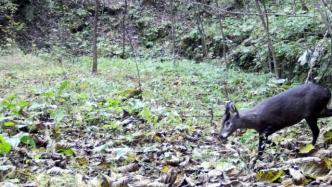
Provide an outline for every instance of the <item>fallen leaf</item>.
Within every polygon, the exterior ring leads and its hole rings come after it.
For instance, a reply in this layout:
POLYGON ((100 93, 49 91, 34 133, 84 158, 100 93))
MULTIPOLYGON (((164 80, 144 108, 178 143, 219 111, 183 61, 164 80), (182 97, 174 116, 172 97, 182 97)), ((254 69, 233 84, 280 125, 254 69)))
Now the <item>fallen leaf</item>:
POLYGON ((256 179, 262 181, 272 183, 276 181, 285 175, 285 172, 282 170, 261 170, 256 173, 256 179))
POLYGON ((305 144, 305 145, 300 147, 300 149, 299 153, 304 154, 306 154, 310 152, 314 149, 314 146, 311 144, 305 144))

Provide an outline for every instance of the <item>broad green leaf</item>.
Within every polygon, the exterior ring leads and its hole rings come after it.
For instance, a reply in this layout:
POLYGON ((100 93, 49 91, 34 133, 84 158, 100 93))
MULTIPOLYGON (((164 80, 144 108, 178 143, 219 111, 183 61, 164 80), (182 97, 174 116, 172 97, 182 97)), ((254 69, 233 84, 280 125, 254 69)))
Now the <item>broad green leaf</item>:
POLYGON ((7 127, 11 127, 15 126, 15 123, 11 121, 8 121, 4 123, 4 126, 7 127))
POLYGON ((9 138, 7 138, 9 143, 10 143, 13 148, 17 147, 21 142, 21 138, 25 136, 30 136, 28 135, 30 134, 21 132, 9 138))
POLYGON ((55 96, 54 92, 50 91, 46 92, 43 92, 41 95, 45 97, 50 98, 55 96))
POLYGON ((69 84, 69 82, 70 81, 66 80, 61 82, 59 87, 58 90, 58 95, 61 95, 63 91, 67 88, 68 88, 69 84))
POLYGON ((108 102, 108 106, 111 108, 119 107, 121 103, 121 101, 116 99, 109 99, 108 102))
POLYGON ((28 106, 29 104, 29 102, 27 101, 22 100, 18 102, 18 106, 22 109, 28 106))
POLYGON ((302 146, 301 145, 299 153, 303 154, 307 154, 308 153, 314 149, 314 146, 311 144, 306 144, 302 146))
POLYGON ((34 140, 31 136, 25 135, 26 136, 21 137, 20 141, 25 144, 30 146, 31 148, 35 149, 36 148, 36 144, 34 140))
POLYGON ((76 155, 73 149, 69 148, 67 149, 59 149, 58 152, 61 153, 66 156, 75 156, 76 155))
POLYGON ((152 117, 152 113, 148 108, 144 107, 142 111, 140 112, 140 116, 144 118, 145 120, 150 121, 152 117))
POLYGON ((149 108, 144 107, 143 109, 139 114, 143 119, 149 123, 156 123, 157 119, 158 118, 154 115, 153 114, 149 108))
POLYGON ((4 100, 11 101, 17 98, 17 96, 15 95, 9 95, 5 97, 4 100))
POLYGON ((10 152, 11 148, 10 144, 1 136, 0 137, 0 154, 8 154, 10 152))
POLYGON ((9 142, 4 138, 6 137, 3 137, 0 133, 0 154, 8 154, 11 150, 11 146, 9 142))

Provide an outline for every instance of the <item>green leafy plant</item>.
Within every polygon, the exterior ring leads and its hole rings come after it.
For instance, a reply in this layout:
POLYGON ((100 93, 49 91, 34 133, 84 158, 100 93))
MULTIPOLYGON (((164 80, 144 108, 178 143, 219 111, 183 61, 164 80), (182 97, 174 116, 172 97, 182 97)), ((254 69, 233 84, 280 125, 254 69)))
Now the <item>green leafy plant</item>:
POLYGON ((34 149, 36 148, 36 144, 34 140, 31 136, 27 135, 26 135, 22 137, 21 136, 20 142, 21 140, 21 143, 25 144, 29 146, 30 146, 30 148, 34 149))
POLYGON ((0 153, 1 155, 8 154, 11 150, 11 146, 9 142, 5 139, 5 137, 0 134, 0 153))
POLYGON ((57 151, 57 152, 62 154, 66 156, 75 156, 76 154, 74 150, 70 148, 62 148, 58 150, 57 151))
POLYGON ((156 117, 149 108, 146 107, 145 106, 139 114, 139 116, 143 118, 147 123, 152 124, 156 124, 158 117, 157 119, 157 115, 156 117))

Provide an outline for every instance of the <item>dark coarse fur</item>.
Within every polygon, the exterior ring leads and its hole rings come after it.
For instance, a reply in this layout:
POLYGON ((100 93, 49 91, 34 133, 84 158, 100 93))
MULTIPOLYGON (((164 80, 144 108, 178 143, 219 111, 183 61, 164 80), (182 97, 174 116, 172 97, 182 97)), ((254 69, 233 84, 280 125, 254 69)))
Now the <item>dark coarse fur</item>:
POLYGON ((261 102, 254 107, 248 110, 238 112, 235 106, 231 101, 227 103, 224 117, 222 123, 222 129, 220 133, 221 138, 225 139, 236 130, 239 129, 248 128, 255 129, 259 134, 258 156, 254 163, 262 155, 265 145, 268 136, 281 129, 294 125, 304 119, 306 120, 312 132, 313 137, 312 144, 315 144, 319 135, 319 130, 317 123, 318 118, 328 117, 332 116, 332 110, 327 108, 331 95, 330 91, 326 88, 314 83, 309 83, 292 88, 284 92, 280 93, 261 102))
POLYGON ((285 127, 293 125, 299 122, 303 119, 307 119, 324 117, 326 107, 330 99, 331 95, 329 90, 321 86, 316 84, 311 83, 309 84, 301 85, 278 94, 274 96, 263 101, 251 109, 246 111, 240 112, 240 116, 243 116, 244 118, 248 117, 248 128, 252 128, 256 130, 260 133, 266 133, 270 134, 285 127))

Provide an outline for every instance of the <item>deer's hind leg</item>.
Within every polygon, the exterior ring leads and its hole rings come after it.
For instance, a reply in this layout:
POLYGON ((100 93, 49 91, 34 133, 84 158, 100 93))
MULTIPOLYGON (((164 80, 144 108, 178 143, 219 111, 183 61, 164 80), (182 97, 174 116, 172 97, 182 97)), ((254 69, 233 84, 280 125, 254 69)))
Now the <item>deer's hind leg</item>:
POLYGON ((317 125, 317 118, 315 117, 307 117, 309 118, 305 118, 305 119, 307 122, 312 132, 313 138, 312 143, 314 146, 316 142, 319 135, 320 130, 319 129, 317 125))

